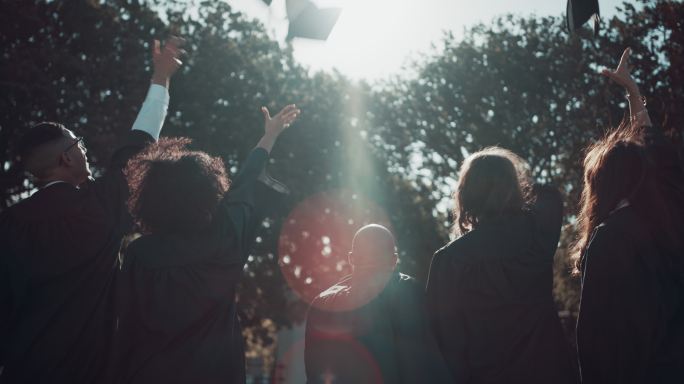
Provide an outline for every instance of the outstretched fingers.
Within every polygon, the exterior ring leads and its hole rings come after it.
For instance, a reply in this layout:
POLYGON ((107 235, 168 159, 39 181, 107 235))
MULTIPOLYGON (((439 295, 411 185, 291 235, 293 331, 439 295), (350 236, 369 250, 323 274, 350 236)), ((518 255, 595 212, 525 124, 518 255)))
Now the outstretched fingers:
POLYGON ((296 106, 293 104, 291 104, 286 106, 275 116, 278 117, 282 117, 296 112, 297 110, 296 106))
POLYGON ((291 105, 284 108, 281 112, 280 120, 281 120, 283 124, 287 127, 288 126, 294 121, 295 121, 298 116, 301 112, 295 105, 291 105))

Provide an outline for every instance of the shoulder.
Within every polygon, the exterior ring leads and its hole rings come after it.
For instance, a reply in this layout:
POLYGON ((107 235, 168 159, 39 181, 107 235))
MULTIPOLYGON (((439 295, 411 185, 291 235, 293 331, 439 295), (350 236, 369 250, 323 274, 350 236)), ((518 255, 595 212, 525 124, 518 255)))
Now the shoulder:
POLYGON ((624 241, 638 241, 643 239, 645 235, 644 227, 644 223, 640 218, 633 206, 629 205, 616 210, 608 216, 608 218, 596 228, 594 236, 607 237, 624 237, 624 241))
POLYGON ((349 278, 348 276, 341 281, 334 285, 326 289, 319 294, 311 301, 309 309, 309 315, 331 311, 335 312, 347 307, 345 306, 348 297, 351 291, 351 287, 347 282, 349 278))
POLYGON ((640 248, 640 244, 646 241, 644 231, 639 230, 641 224, 636 214, 631 207, 624 207, 615 212, 602 223, 595 228, 590 239, 586 252, 587 262, 587 268, 598 269, 603 269, 602 265, 615 271, 621 267, 627 267, 635 258, 629 255, 635 255, 640 248))
POLYGON ((442 262, 448 259, 460 258, 470 250, 482 241, 483 233, 483 228, 477 228, 451 241, 435 252, 433 258, 433 262, 442 262))
POLYGON ((535 202, 538 202, 554 204, 562 204, 562 197, 559 189, 552 185, 544 184, 535 184, 533 187, 533 191, 535 199, 535 202))
POLYGON ((343 283, 345 282, 340 282, 328 288, 319 294, 314 300, 323 301, 329 300, 336 296, 347 293, 350 289, 350 285, 343 283))
POLYGON ((3 223, 7 223, 12 220, 13 211, 15 210, 16 205, 11 207, 7 208, 2 211, 0 211, 0 223, 5 224, 3 223))
MULTIPOLYGON (((42 191, 38 191, 30 196, 14 204, 0 213, 0 222, 4 225, 8 225, 12 223, 30 222, 36 219, 42 220, 50 216, 51 211, 46 211, 44 210, 50 206, 41 200, 46 200, 46 193, 42 191)), ((53 210, 59 210, 63 209, 64 204, 60 204, 60 206, 56 206, 53 210)))
POLYGON ((540 216, 547 221, 558 221, 562 219, 563 209, 563 200, 560 192, 556 187, 549 185, 535 184, 533 190, 534 200, 532 204, 531 210, 536 216, 540 216))
POLYGON ((337 283, 324 290, 320 294, 315 297, 314 301, 323 302, 333 299, 335 297, 349 293, 351 286, 349 282, 352 276, 346 276, 337 283))

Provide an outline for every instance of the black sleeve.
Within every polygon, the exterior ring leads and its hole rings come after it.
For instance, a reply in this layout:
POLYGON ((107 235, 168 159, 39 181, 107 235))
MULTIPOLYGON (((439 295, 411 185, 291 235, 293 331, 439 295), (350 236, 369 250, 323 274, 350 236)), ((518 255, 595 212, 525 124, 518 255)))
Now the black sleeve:
POLYGON ((658 296, 653 284, 649 284, 646 269, 639 261, 635 251, 636 247, 628 235, 613 231, 601 225, 594 234, 587 250, 585 268, 583 275, 580 308, 577 326, 578 355, 582 376, 582 382, 586 384, 603 383, 641 383, 650 381, 644 375, 650 363, 649 357, 653 350, 653 343, 658 327, 655 317, 658 312, 658 296))
POLYGON ((231 188, 221 204, 221 210, 229 217, 234 232, 239 240, 240 246, 240 254, 244 261, 247 257, 259 227, 264 218, 279 205, 287 191, 283 185, 266 175, 265 168, 268 158, 268 152, 261 148, 256 148, 250 153, 241 170, 233 180, 231 188))
POLYGON ((452 292, 449 292, 448 283, 450 277, 445 269, 446 255, 442 251, 438 251, 433 257, 430 268, 427 282, 426 293, 428 319, 433 336, 436 341, 442 357, 447 366, 451 376, 455 382, 467 382, 468 376, 466 361, 466 352, 467 334, 463 320, 458 309, 454 308, 452 292))
POLYGON ((126 179, 123 172, 129 160, 137 154, 148 145, 155 141, 148 133, 138 130, 130 130, 126 135, 112 156, 109 166, 101 177, 87 183, 81 188, 87 188, 95 194, 112 217, 117 219, 122 231, 127 231, 131 224, 131 220, 128 214, 126 203, 129 196, 129 191, 126 179))
POLYGON ((537 244, 541 248, 539 254, 553 256, 558 245, 560 238, 563 214, 563 205, 560 193, 555 187, 537 184, 534 187, 535 200, 532 209, 535 219, 536 231, 538 235, 537 244))

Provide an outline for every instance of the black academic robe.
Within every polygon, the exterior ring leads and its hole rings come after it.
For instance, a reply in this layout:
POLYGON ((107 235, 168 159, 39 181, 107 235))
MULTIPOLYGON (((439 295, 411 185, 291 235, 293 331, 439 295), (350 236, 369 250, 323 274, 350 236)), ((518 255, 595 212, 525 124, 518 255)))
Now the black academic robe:
POLYGON ((563 333, 552 295, 553 261, 560 234, 562 219, 562 200, 557 190, 546 187, 536 187, 536 202, 529 210, 480 223, 476 228, 437 251, 433 258, 427 286, 428 304, 433 332, 456 383, 553 383, 560 384, 578 382, 571 351, 563 333))
POLYGON ((307 315, 305 341, 305 365, 308 384, 337 383, 343 384, 412 383, 450 383, 449 374, 430 331, 425 309, 424 290, 414 279, 402 274, 394 273, 385 287, 371 300, 361 306, 349 305, 354 287, 353 278, 349 277, 319 295, 313 302, 307 315))
POLYGON ((111 165, 103 176, 78 188, 66 183, 58 183, 37 191, 29 197, 0 214, 0 327, 0 366, 4 366, 0 379, 1 383, 89 383, 98 382, 106 364, 113 331, 111 289, 116 269, 116 261, 122 238, 131 225, 125 203, 128 197, 128 188, 122 170, 129 158, 154 139, 143 131, 130 131, 123 145, 114 154, 111 165))
POLYGON ((237 314, 236 291, 256 232, 264 217, 265 210, 277 203, 285 188, 263 174, 268 157, 266 150, 258 148, 252 151, 239 175, 234 179, 230 190, 219 205, 208 230, 193 234, 153 234, 145 235, 132 242, 126 249, 123 264, 117 279, 116 297, 118 321, 113 372, 115 383, 245 383, 245 363, 243 338, 237 314))
MULTIPOLYGON (((578 353, 583 383, 591 384, 596 383, 684 383, 684 266, 684 252, 681 244, 666 245, 659 240, 633 207, 628 205, 615 211, 595 230, 585 253, 585 265, 582 276, 582 293, 577 328, 578 353)), ((646 133, 647 153, 655 163, 663 200, 668 204, 672 229, 678 230, 680 240, 684 240, 684 169, 676 150, 652 127, 646 133)))

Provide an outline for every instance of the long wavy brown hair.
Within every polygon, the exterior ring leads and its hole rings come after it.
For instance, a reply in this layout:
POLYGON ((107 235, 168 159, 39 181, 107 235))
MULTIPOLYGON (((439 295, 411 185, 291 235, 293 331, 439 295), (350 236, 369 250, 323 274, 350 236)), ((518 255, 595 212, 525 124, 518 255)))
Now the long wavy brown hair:
POLYGON ((128 207, 136 223, 145 233, 187 233, 201 231, 210 223, 220 200, 227 191, 230 185, 222 159, 218 157, 213 157, 204 152, 186 149, 192 140, 185 138, 162 138, 129 161, 124 172, 127 179, 130 191, 128 207))
POLYGON ((500 147, 489 147, 472 154, 465 159, 460 169, 457 189, 453 195, 455 203, 453 214, 455 221, 453 228, 454 234, 461 235, 473 229, 481 222, 501 216, 522 211, 530 202, 532 198, 531 187, 528 165, 522 158, 511 151, 500 147))
POLYGON ((646 152, 643 137, 643 128, 634 126, 625 121, 616 129, 609 132, 600 140, 588 147, 584 161, 584 182, 577 221, 578 237, 573 249, 574 273, 581 274, 584 268, 586 251, 596 228, 624 201, 629 202, 641 219, 647 222, 646 228, 651 231, 655 239, 671 242, 676 237, 669 226, 669 215, 665 201, 662 197, 654 167, 646 152))

